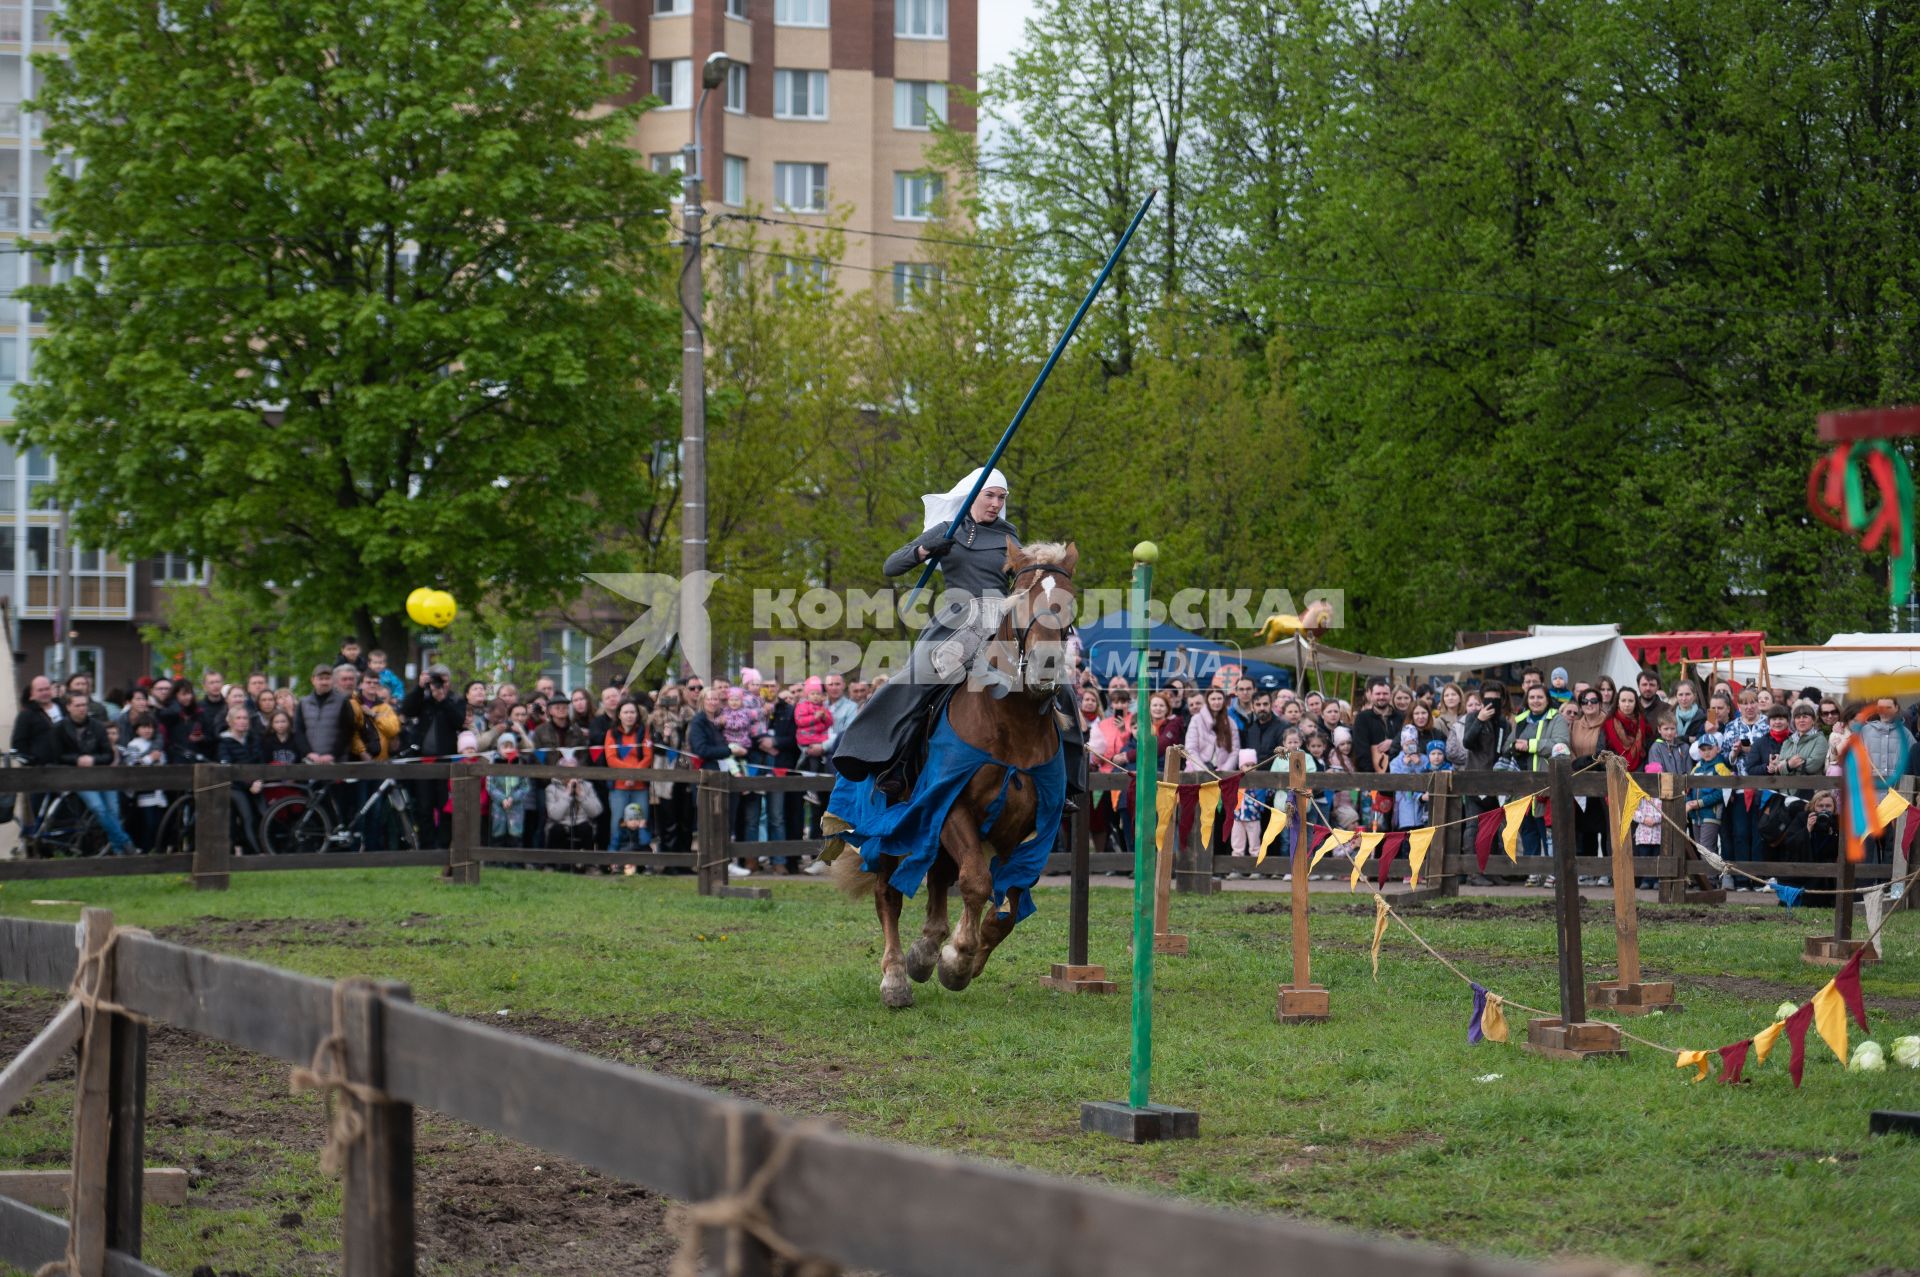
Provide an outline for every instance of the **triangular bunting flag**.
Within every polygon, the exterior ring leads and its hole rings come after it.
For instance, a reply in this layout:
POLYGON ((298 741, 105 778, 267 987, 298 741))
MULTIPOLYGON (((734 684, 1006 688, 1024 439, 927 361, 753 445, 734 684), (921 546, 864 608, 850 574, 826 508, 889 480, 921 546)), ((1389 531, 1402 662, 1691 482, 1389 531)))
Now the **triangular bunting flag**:
POLYGON ((1158 788, 1156 796, 1156 821, 1155 850, 1164 845, 1174 821, 1178 804, 1178 797, 1176 788, 1164 785, 1158 788))
MULTIPOLYGON (((1209 781, 1199 786, 1197 797, 1197 806, 1199 845, 1203 850, 1211 845, 1215 817, 1222 803, 1221 781, 1209 781)), ((1183 829, 1183 843, 1185 834, 1183 829)))
POLYGON ((1777 883, 1772 883, 1772 889, 1780 903, 1790 911, 1798 901, 1803 893, 1804 889, 1800 887, 1777 883))
POLYGON ((1242 777, 1238 774, 1221 779, 1218 783, 1220 805, 1225 812, 1227 821, 1232 821, 1239 807, 1242 784, 1242 777))
POLYGON ((1518 862, 1518 842, 1522 824, 1529 811, 1533 798, 1530 794, 1516 799, 1504 805, 1505 819, 1502 846, 1511 861, 1518 862))
POLYGON ((1481 1030, 1483 1037, 1490 1041, 1503 1042, 1509 1041, 1509 1029, 1503 1010, 1503 1000, 1500 995, 1488 992, 1481 1022, 1481 1030))
POLYGON ((1272 845, 1282 834, 1286 827, 1289 815, 1284 802, 1273 805, 1269 812, 1267 821, 1257 853, 1255 863, 1257 868, 1268 855, 1272 845))
POLYGON ((1814 1007, 1811 1001, 1798 1008, 1785 1022, 1785 1030, 1790 1046, 1789 1071, 1796 1089, 1800 1086, 1804 1065, 1805 1042, 1808 1030, 1813 1021, 1814 1007))
POLYGON ((1753 1041, 1750 1039, 1717 1049, 1722 1061, 1721 1072, 1716 1081, 1729 1084, 1739 1084, 1742 1080, 1741 1075, 1749 1048, 1753 1041))
POLYGON ((1380 850, 1380 861, 1377 876, 1377 884, 1384 888, 1387 884, 1394 861, 1407 844, 1409 834, 1402 832, 1394 832, 1386 835, 1380 850))
POLYGON ((1388 905, 1384 895, 1375 894, 1375 920, 1371 948, 1371 956, 1373 977, 1377 982, 1379 955, 1382 941, 1389 917, 1388 905))
POLYGON ((1899 820, 1912 805, 1897 789, 1890 788, 1880 800, 1878 806, 1878 816, 1883 825, 1890 825, 1899 820))
POLYGON ((1349 842, 1355 837, 1354 831, 1329 831, 1325 840, 1318 845, 1310 860, 1309 872, 1332 850, 1349 842))
POLYGON ((1775 1021, 1752 1039, 1757 1059, 1763 1064, 1785 1028, 1785 1021, 1775 1021))
POLYGON ((1709 1053, 1702 1050, 1685 1050, 1677 1052, 1676 1068, 1683 1069, 1690 1067, 1697 1067, 1697 1074, 1692 1080, 1696 1082, 1704 1081, 1709 1070, 1709 1053))
POLYGON ((1483 1039, 1483 1017, 1486 1007, 1488 991, 1476 982, 1470 982, 1473 996, 1473 1008, 1468 1027, 1467 1038, 1469 1044, 1476 1044, 1483 1039))
POLYGON ((1814 1026, 1819 1034, 1843 1065, 1848 1061, 1848 1037, 1845 1002, 1832 980, 1810 999, 1814 1012, 1814 1026))
POLYGON ((1366 864, 1377 850, 1386 835, 1377 831, 1359 834, 1359 847, 1353 861, 1350 877, 1350 890, 1356 890, 1366 864))
POLYGON ((1474 850, 1479 870, 1485 872, 1491 852, 1504 820, 1504 811, 1498 807, 1479 814, 1477 821, 1474 840, 1474 850))
POLYGON ((1411 831, 1408 836, 1409 862, 1410 869, 1409 886, 1418 886, 1419 877, 1428 856, 1436 830, 1429 827, 1411 831))
POLYGON ((1634 819, 1640 802, 1651 796, 1635 782, 1629 778, 1626 782, 1625 794, 1617 813, 1617 838, 1620 843, 1631 845, 1630 840, 1634 819))
POLYGON ((1869 1031, 1860 982, 1860 968, 1864 950, 1856 950, 1832 980, 1832 984, 1844 1001, 1846 1007, 1863 1032, 1869 1031))
POLYGON ((1178 785, 1177 790, 1179 806, 1178 827, 1178 846, 1185 848, 1188 844, 1195 821, 1199 799, 1199 787, 1194 785, 1178 785))

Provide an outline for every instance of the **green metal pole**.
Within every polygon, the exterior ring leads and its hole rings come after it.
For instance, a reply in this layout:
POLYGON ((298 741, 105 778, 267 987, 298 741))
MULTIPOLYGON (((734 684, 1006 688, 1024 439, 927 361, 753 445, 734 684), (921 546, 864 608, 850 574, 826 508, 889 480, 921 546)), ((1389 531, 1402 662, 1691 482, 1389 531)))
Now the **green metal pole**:
POLYGON ((1152 987, 1154 964, 1154 879, 1157 868, 1157 742, 1146 706, 1150 673, 1147 637, 1147 609, 1157 548, 1150 542, 1142 542, 1134 548, 1135 567, 1130 600, 1134 649, 1137 659, 1136 705, 1138 709, 1136 779, 1136 863, 1134 875, 1134 915, 1132 1033, 1129 1104, 1134 1110, 1148 1107, 1152 1054, 1152 987))

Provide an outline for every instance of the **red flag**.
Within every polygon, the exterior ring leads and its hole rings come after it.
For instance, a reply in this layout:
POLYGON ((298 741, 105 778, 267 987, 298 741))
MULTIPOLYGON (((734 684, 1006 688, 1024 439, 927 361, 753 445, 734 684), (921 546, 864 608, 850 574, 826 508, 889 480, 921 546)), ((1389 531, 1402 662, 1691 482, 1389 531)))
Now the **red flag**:
POLYGON ((1813 1020, 1815 1008, 1813 1002, 1809 1001, 1793 1013, 1785 1022, 1785 1032, 1789 1038, 1791 1049, 1789 1061, 1789 1069, 1795 1088, 1800 1086, 1803 1072, 1806 1037, 1813 1020))
POLYGON ((1915 845, 1916 835, 1920 833, 1920 817, 1908 819, 1906 828, 1902 841, 1903 850, 1908 852, 1910 857, 1915 845))
POLYGON ((1854 952, 1833 979, 1836 990, 1840 993, 1848 1010, 1863 1032, 1869 1031, 1865 1010, 1860 980, 1860 968, 1864 949, 1854 952))
POLYGON ((1220 779, 1219 789, 1222 811, 1230 829, 1238 808, 1242 779, 1239 774, 1220 779))
POLYGON ((1479 815, 1474 840, 1474 850, 1480 872, 1485 871, 1492 850, 1504 824, 1505 816, 1504 808, 1496 807, 1479 815))
POLYGON ((1395 859, 1406 846, 1408 841, 1408 835, 1404 832, 1394 832, 1387 835, 1382 841, 1379 852, 1378 884, 1383 888, 1388 882, 1390 869, 1395 859))
POLYGON ((776 766, 772 770, 774 777, 786 777, 789 773, 789 768, 781 767, 776 766))
POLYGON ((1180 845, 1184 846, 1190 838, 1197 816, 1198 785, 1178 785, 1177 790, 1178 813, 1177 818, 1177 835, 1180 845))
POLYGON ((1752 1040, 1748 1039, 1717 1049, 1722 1061, 1721 1072, 1717 1080, 1724 1083, 1735 1084, 1742 1082, 1741 1074, 1752 1040))
POLYGON ((604 746, 589 746, 589 761, 595 764, 602 763, 604 756, 604 746))

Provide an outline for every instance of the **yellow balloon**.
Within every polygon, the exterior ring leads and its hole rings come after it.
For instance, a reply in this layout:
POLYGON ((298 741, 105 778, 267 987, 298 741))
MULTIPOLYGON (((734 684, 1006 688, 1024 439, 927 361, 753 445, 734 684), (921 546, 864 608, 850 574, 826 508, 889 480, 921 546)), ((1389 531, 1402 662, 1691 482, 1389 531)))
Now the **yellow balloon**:
POLYGON ((454 599, 449 592, 434 590, 431 594, 424 609, 427 618, 426 623, 437 628, 443 628, 454 620, 457 614, 457 607, 454 599))
POLYGON ((415 588, 408 596, 406 602, 406 613, 415 623, 423 625, 429 624, 426 618, 429 600, 435 592, 429 587, 415 588))

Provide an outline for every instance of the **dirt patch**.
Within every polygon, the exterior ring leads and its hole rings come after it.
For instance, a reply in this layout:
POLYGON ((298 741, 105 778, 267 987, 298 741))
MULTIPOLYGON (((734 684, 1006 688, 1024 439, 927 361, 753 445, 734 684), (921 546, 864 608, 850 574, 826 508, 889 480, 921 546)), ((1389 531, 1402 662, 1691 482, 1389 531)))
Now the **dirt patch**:
MULTIPOLYGON (((423 1269, 465 1273, 533 1271, 552 1274, 667 1274, 675 1247, 663 1228, 667 1202, 656 1193, 463 1123, 422 1112, 416 1131, 417 1230, 423 1269)), ((188 1168, 191 1206, 212 1211, 263 1210, 290 1243, 272 1268, 287 1277, 318 1277, 339 1269, 335 1226, 313 1226, 312 1170, 325 1134, 319 1101, 288 1095, 286 1064, 163 1026, 154 1026, 149 1041, 149 1162, 188 1168)), ((784 1043, 747 1030, 665 1018, 636 1023, 572 1022, 531 1015, 486 1018, 495 1027, 730 1092, 792 1112, 822 1112, 831 1106, 842 1080, 838 1064, 802 1062, 784 1043)), ((59 1003, 52 995, 29 994, 0 1002, 0 1058, 12 1055, 42 1028, 59 1003)), ((217 1219, 200 1233, 205 1250, 176 1265, 181 1271, 241 1272, 237 1254, 225 1252, 217 1219)), ((216 924, 229 939, 265 934, 311 936, 300 924, 251 926, 204 918, 192 926, 216 924)), ((69 1155, 64 1125, 22 1159, 29 1165, 65 1165, 69 1155)), ((54 1076, 71 1085, 71 1066, 54 1076)))
POLYGON ((185 946, 220 949, 259 944, 304 945, 351 948, 369 948, 372 944, 364 935, 367 925, 363 920, 351 918, 316 919, 260 918, 234 919, 203 916, 190 922, 152 928, 157 938, 185 946))

